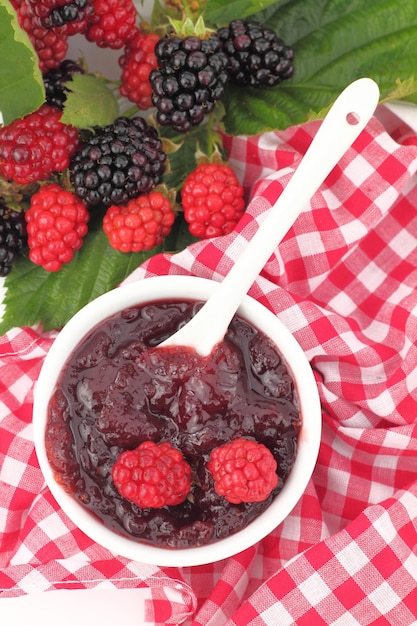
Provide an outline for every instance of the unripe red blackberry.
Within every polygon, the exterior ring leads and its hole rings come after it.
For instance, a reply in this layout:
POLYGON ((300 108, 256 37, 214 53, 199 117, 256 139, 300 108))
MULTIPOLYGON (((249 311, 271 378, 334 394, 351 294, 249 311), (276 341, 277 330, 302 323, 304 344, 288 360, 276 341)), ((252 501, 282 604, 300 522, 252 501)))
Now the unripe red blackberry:
POLYGON ((47 104, 58 107, 62 110, 67 97, 67 84, 75 74, 84 74, 83 68, 77 63, 70 59, 65 59, 59 66, 59 67, 51 69, 43 75, 43 79, 45 90, 45 95, 47 104))
POLYGON ((63 264, 69 263, 72 259, 75 251, 82 247, 83 237, 87 234, 90 215, 83 203, 70 192, 54 182, 42 186, 31 198, 29 209, 24 213, 27 226, 29 253, 29 257, 32 262, 43 267, 47 271, 54 272, 59 271, 63 264))
POLYGON ((175 35, 167 35, 156 44, 155 53, 158 63, 158 69, 151 71, 150 80, 153 91, 153 103, 157 110, 157 121, 164 126, 170 126, 179 132, 186 132, 203 121, 204 117, 212 111, 216 103, 223 95, 228 78, 227 68, 227 59, 219 39, 215 34, 203 39, 193 36, 182 37, 175 35))
POLYGON ((68 167, 70 160, 78 145, 79 139, 78 130, 74 127, 61 122, 62 112, 55 107, 44 104, 38 109, 22 118, 14 121, 0 129, 0 174, 4 179, 14 181, 19 184, 27 184, 47 179, 55 172, 61 172, 68 167))
POLYGON ((156 130, 140 117, 131 118, 118 117, 113 124, 102 127, 97 127, 87 140, 83 142, 71 161, 69 168, 70 172, 70 180, 77 196, 89 206, 101 205, 105 207, 126 203, 130 199, 142 193, 148 193, 161 181, 165 168, 166 156, 156 130))
POLYGON ((159 39, 157 35, 153 33, 145 34, 138 30, 134 37, 126 44, 124 55, 119 59, 119 63, 122 69, 120 91, 121 95, 126 97, 137 105, 140 110, 148 110, 152 105, 152 88, 149 80, 149 76, 152 70, 156 68, 157 62, 154 52, 155 45, 159 39))
POLYGON ((17 10, 17 15, 20 26, 28 35, 37 54, 40 68, 43 73, 49 69, 57 67, 66 56, 68 49, 68 35, 63 31, 58 31, 55 29, 48 29, 44 27, 39 16, 35 13, 33 4, 27 0, 21 3, 17 10))
POLYGON ((238 19, 233 21, 227 26, 218 30, 218 35, 223 45, 223 50, 226 54, 228 59, 227 69, 231 80, 240 85, 258 87, 269 87, 274 86, 293 75, 294 68, 292 63, 294 56, 293 50, 280 39, 273 30, 253 22, 238 19))
POLYGON ((136 24, 137 12, 133 0, 92 0, 93 8, 93 14, 89 21, 88 27, 85 33, 87 40, 93 42, 98 46, 103 48, 120 49, 124 47, 130 39, 136 32, 136 24))
POLYGON ((27 245, 27 237, 25 216, 23 211, 17 211, 5 205, 0 197, 0 278, 8 275, 11 271, 13 262, 21 251, 27 245))

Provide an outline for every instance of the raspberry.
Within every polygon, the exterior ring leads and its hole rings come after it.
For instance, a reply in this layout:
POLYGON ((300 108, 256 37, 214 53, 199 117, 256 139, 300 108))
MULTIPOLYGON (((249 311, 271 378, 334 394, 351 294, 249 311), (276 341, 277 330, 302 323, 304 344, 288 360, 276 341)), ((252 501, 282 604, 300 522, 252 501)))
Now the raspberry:
POLYGON ((150 192, 150 194, 131 199, 126 205, 109 207, 103 219, 103 229, 109 239, 110 244, 113 248, 122 252, 137 252, 143 250, 149 250, 161 243, 164 237, 168 235, 175 220, 175 214, 167 198, 157 191, 150 192))
POLYGON ((92 0, 94 12, 90 19, 88 28, 85 34, 86 39, 103 48, 119 49, 123 47, 136 32, 136 9, 132 0, 92 0))
POLYGON ((261 502, 266 500, 278 483, 278 476, 276 472, 277 464, 270 450, 262 444, 255 441, 243 438, 238 438, 213 450, 208 461, 207 468, 211 473, 215 483, 215 489, 218 494, 223 496, 230 502, 234 504, 245 502, 261 502))
POLYGON ((59 66, 59 67, 51 69, 44 74, 43 79, 45 90, 46 103, 52 106, 56 106, 62 110, 67 97, 67 84, 75 74, 84 74, 84 69, 77 63, 70 59, 65 59, 59 66))
POLYGON ((42 25, 41 20, 34 12, 33 4, 28 0, 22 2, 17 11, 17 15, 20 26, 28 35, 37 54, 40 68, 43 73, 49 69, 58 67, 62 60, 66 57, 68 49, 68 36, 62 32, 57 33, 54 29, 47 29, 42 25))
POLYGON ((70 165, 70 180, 73 185, 76 195, 90 206, 102 205, 106 206, 123 204, 142 193, 149 193, 161 180, 165 167, 166 156, 156 130, 140 117, 133 118, 119 117, 110 125, 96 128, 95 133, 83 143, 72 159, 70 165))
POLYGON ((47 29, 55 29, 60 31, 67 36, 85 32, 87 28, 89 19, 93 12, 93 4, 88 0, 28 0, 33 8, 34 12, 40 19, 42 26, 47 29))
POLYGON ((227 26, 218 30, 218 35, 223 44, 223 49, 228 58, 228 70, 231 80, 240 85, 258 87, 269 87, 274 86, 293 75, 294 68, 292 63, 294 56, 293 50, 280 39, 272 29, 260 25, 256 23, 238 19, 233 21, 227 26))
POLYGON ((78 145, 79 140, 77 128, 61 123, 62 112, 57 108, 44 104, 34 112, 0 129, 0 175, 7 180, 12 180, 20 184, 26 184, 48 179, 53 172, 60 172, 68 167, 70 160, 78 145))
POLYGON ((182 188, 181 195, 184 217, 189 226, 190 233, 199 238, 208 238, 230 233, 235 227, 244 212, 245 206, 243 195, 244 191, 235 174, 227 164, 201 164, 192 172, 187 177, 182 188))
POLYGON ((142 34, 139 30, 136 35, 129 41, 125 48, 125 53, 120 60, 120 64, 122 68, 120 93, 138 106, 139 109, 146 110, 152 106, 152 89, 149 78, 151 71, 157 67, 157 60, 154 52, 155 46, 159 38, 156 34, 142 34))
POLYGON ((53 272, 60 270, 63 264, 68 263, 72 260, 74 252, 82 246, 82 238, 87 234, 89 217, 89 213, 83 204, 70 192, 65 190, 57 184, 52 183, 41 187, 31 198, 30 207, 25 214, 27 225, 29 252, 29 257, 32 262, 42 266, 45 270, 53 272))
POLYGON ((0 198, 0 276, 3 277, 9 274, 12 268, 12 264, 18 255, 26 245, 27 239, 25 216, 23 211, 17 211, 5 205, 0 198))
POLYGON ((191 487, 191 469, 189 465, 184 459, 180 451, 172 447, 171 443, 167 441, 157 444, 151 441, 144 441, 136 449, 123 451, 112 468, 112 478, 118 491, 122 497, 132 502, 141 508, 159 508, 169 505, 173 506, 181 503, 186 499, 191 487))
POLYGON ((204 119, 214 108, 217 101, 223 96, 228 77, 226 68, 227 64, 227 57, 222 51, 221 42, 215 34, 203 40, 193 35, 182 38, 176 35, 167 35, 156 44, 155 51, 158 62, 158 69, 152 71, 150 77, 153 93, 152 101, 157 110, 156 116, 159 123, 164 126, 171 126, 174 130, 183 133, 200 124, 204 119))

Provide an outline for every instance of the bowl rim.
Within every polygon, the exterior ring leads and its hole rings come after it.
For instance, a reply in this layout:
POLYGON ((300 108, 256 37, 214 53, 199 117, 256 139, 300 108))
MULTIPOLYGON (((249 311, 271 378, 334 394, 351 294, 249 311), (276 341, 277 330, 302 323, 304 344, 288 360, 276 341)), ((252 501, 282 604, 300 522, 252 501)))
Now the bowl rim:
POLYGON ((108 528, 60 485, 56 481, 47 457, 44 437, 49 399, 54 389, 62 368, 75 348, 101 321, 128 307, 152 301, 178 299, 205 300, 219 283, 215 280, 185 275, 151 277, 124 284, 96 298, 87 304, 74 315, 58 334, 45 358, 34 389, 33 426, 35 449, 40 467, 47 485, 59 506, 72 522, 92 540, 119 556, 158 566, 192 566, 212 563, 232 556, 257 543, 278 526, 291 512, 305 491, 316 464, 321 438, 321 405, 318 390, 312 370, 304 351, 292 334, 274 314, 261 303, 247 294, 237 312, 263 332, 265 326, 273 328, 272 338, 278 349, 285 356, 284 360, 296 383, 302 420, 297 453, 294 465, 282 489, 266 510, 241 530, 227 537, 206 545, 193 548, 168 548, 146 544, 124 536, 108 528), (155 293, 164 294, 155 298, 155 293))

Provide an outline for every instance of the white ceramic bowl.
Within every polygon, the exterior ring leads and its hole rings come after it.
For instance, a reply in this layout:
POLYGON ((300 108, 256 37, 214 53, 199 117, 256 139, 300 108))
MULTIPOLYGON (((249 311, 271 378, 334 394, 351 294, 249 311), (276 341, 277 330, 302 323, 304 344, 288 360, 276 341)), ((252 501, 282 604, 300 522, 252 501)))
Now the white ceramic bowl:
POLYGON ((48 404, 63 367, 75 348, 96 325, 110 316, 128 307, 156 300, 182 299, 206 300, 219 283, 205 279, 185 276, 165 276, 147 279, 115 289, 94 300, 77 313, 60 332, 46 357, 35 388, 33 420, 36 451, 45 480, 57 502, 72 521, 89 537, 115 554, 150 564, 162 566, 193 566, 218 561, 238 553, 262 539, 286 518, 302 495, 311 476, 317 459, 321 434, 321 408, 316 385, 309 363, 302 349, 288 330, 269 310, 247 295, 237 313, 273 340, 282 355, 293 377, 299 398, 302 421, 295 463, 282 489, 268 508, 245 528, 232 535, 202 547, 181 549, 172 549, 140 543, 110 530, 56 482, 46 454, 45 437, 48 404))

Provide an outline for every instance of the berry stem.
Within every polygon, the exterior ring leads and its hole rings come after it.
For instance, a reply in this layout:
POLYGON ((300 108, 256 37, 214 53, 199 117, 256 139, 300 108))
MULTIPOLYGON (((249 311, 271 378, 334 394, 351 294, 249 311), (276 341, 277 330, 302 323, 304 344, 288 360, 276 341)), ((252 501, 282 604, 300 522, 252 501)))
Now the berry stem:
POLYGON ((219 123, 223 113, 219 113, 215 108, 212 113, 208 116, 207 123, 207 153, 209 157, 216 153, 222 154, 222 140, 218 130, 219 123))

